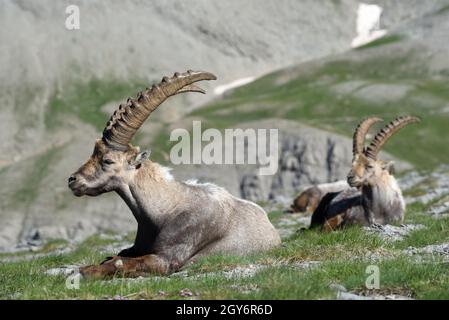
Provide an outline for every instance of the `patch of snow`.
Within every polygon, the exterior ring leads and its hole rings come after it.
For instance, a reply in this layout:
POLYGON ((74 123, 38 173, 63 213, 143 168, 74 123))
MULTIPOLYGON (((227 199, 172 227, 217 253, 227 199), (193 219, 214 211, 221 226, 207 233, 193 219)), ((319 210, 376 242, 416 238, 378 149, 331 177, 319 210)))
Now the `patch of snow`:
POLYGON ((383 29, 380 29, 380 20, 383 9, 379 5, 360 3, 358 8, 357 15, 357 35, 352 41, 351 46, 354 48, 359 47, 375 40, 382 37, 387 34, 387 30, 383 29))
POLYGON ((231 89, 239 87, 254 81, 255 79, 255 77, 246 77, 244 78, 243 78, 236 80, 224 85, 220 85, 214 88, 214 94, 217 95, 221 95, 225 92, 231 89))

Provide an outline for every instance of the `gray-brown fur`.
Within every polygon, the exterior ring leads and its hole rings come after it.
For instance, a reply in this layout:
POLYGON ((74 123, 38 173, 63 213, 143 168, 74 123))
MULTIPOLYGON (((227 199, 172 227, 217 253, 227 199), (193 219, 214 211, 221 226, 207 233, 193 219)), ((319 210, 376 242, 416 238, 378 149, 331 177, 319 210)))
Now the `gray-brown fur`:
MULTIPOLYGON (((124 250, 116 256, 100 265, 84 267, 80 272, 87 277, 107 277, 118 273, 128 276, 136 276, 149 273, 166 274, 176 271, 184 265, 203 255, 218 253, 243 255, 272 248, 280 244, 280 237, 262 208, 251 202, 236 198, 222 188, 212 184, 200 184, 175 181, 168 173, 167 169, 148 159, 139 149, 130 144, 124 145, 127 141, 124 136, 108 129, 108 139, 97 139, 92 157, 69 178, 69 186, 76 196, 88 195, 93 196, 112 191, 117 192, 131 210, 138 223, 138 228, 134 246, 124 250), (118 135, 119 139, 115 138, 114 134, 118 135)), ((192 91, 202 91, 198 87, 192 86, 192 82, 204 79, 197 73, 189 72, 195 76, 191 82, 177 75, 174 80, 182 78, 187 88, 176 85, 177 92, 192 91)), ((131 130, 125 134, 130 137, 135 131, 131 130)), ((157 106, 152 105, 153 111, 157 106)), ((164 83, 171 82, 166 79, 164 83)), ((111 127, 110 121, 107 128, 111 127)))
POLYGON ((293 213, 297 213, 298 212, 302 213, 311 214, 315 211, 319 204, 321 200, 325 195, 329 193, 338 192, 345 189, 349 187, 346 181, 342 181, 344 180, 330 183, 322 184, 310 187, 301 192, 298 196, 294 198, 293 202, 290 208, 293 213))

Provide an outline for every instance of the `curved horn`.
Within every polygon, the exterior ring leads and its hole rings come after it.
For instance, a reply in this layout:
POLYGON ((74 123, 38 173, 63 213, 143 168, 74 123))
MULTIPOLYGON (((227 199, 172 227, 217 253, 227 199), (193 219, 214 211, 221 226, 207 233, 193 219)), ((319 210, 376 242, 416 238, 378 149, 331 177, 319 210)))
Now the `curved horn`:
POLYGON ((116 149, 123 150, 127 149, 129 143, 136 132, 152 112, 163 102, 169 97, 184 92, 195 92, 206 93, 203 89, 193 84, 198 81, 207 80, 216 80, 216 76, 208 72, 194 71, 189 70, 185 73, 175 73, 172 78, 164 77, 158 85, 153 85, 151 89, 147 89, 137 95, 137 99, 129 98, 126 104, 121 104, 108 121, 103 132, 103 140, 107 145, 116 149))
POLYGON ((365 154, 368 157, 375 160, 380 150, 383 146, 394 134, 407 125, 413 123, 417 123, 421 121, 418 117, 408 116, 403 116, 395 119, 378 132, 366 150, 365 154))
POLYGON ((353 155, 359 154, 364 152, 364 147, 365 139, 366 135, 369 130, 375 123, 383 121, 383 119, 375 117, 369 117, 364 120, 360 123, 359 124, 355 130, 353 137, 353 155))

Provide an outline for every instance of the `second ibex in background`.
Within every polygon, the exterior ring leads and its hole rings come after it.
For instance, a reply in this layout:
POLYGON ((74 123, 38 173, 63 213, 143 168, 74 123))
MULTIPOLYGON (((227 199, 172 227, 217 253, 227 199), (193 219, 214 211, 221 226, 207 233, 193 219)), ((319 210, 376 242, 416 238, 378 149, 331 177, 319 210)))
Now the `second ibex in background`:
POLYGON ((381 225, 403 221, 405 209, 405 203, 400 189, 392 173, 393 169, 392 163, 378 159, 378 154, 383 145, 399 130, 409 124, 419 122, 419 118, 408 116, 403 116, 392 121, 377 133, 368 147, 364 147, 365 137, 369 129, 376 123, 383 120, 375 117, 368 118, 361 122, 356 129, 353 138, 353 156, 352 167, 347 177, 349 187, 338 192, 332 192, 324 194, 312 216, 311 227, 321 226, 326 230, 331 230, 344 225, 351 224, 371 225, 376 224, 381 225))

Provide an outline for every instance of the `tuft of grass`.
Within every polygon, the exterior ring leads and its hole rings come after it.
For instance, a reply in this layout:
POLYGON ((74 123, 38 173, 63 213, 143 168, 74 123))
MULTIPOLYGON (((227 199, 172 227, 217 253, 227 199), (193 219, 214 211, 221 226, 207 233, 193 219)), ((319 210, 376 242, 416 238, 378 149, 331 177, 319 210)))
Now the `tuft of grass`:
POLYGON ((405 216, 405 223, 423 224, 425 228, 412 232, 403 240, 394 245, 395 248, 400 249, 405 249, 409 247, 423 247, 428 245, 444 243, 449 241, 449 217, 437 219, 430 218, 426 210, 429 205, 425 206, 419 203, 415 203, 411 205, 408 205, 407 212, 405 216))

